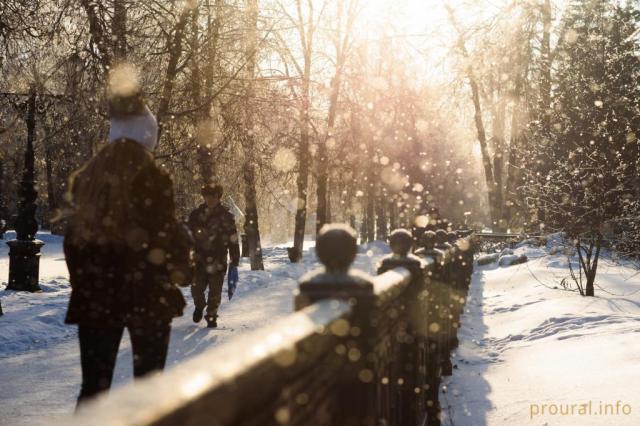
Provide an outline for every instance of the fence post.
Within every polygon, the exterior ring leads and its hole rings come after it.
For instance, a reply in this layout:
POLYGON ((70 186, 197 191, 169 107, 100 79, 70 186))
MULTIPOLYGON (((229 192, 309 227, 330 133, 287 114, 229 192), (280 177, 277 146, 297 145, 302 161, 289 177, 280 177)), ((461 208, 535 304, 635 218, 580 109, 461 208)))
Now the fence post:
POLYGON ((427 393, 426 391, 428 426, 440 425, 441 412, 439 402, 439 387, 444 363, 448 360, 444 348, 447 335, 445 323, 448 315, 448 311, 445 306, 448 291, 445 282, 445 252, 436 248, 436 233, 432 231, 427 231, 422 234, 420 241, 422 247, 415 254, 432 257, 436 266, 425 275, 425 283, 427 291, 427 393))
POLYGON ((397 362, 400 367, 401 377, 404 383, 399 387, 397 409, 394 417, 394 424, 403 425, 420 425, 425 423, 426 417, 426 392, 428 388, 427 375, 427 293, 425 275, 426 262, 410 253, 413 243, 412 235, 408 230, 400 229, 392 232, 389 238, 390 244, 393 254, 383 258, 378 269, 378 275, 401 266, 411 271, 412 281, 403 298, 404 313, 407 325, 407 338, 401 342, 397 362))
MULTIPOLYGON (((457 347, 458 343, 457 333, 460 327, 460 318, 464 305, 465 298, 462 294, 461 282, 463 274, 460 249, 457 243, 458 238, 455 233, 449 232, 447 235, 449 246, 449 262, 447 266, 449 273, 446 281, 449 288, 448 296, 448 306, 450 313, 450 330, 448 342, 448 347, 449 351, 457 347)), ((445 372, 447 376, 452 374, 452 365, 449 361, 448 366, 450 369, 445 372)))
POLYGON ((330 332, 342 338, 343 342, 336 349, 336 353, 345 357, 345 368, 339 393, 334 396, 340 403, 340 412, 336 414, 333 424, 350 425, 376 425, 376 386, 372 365, 375 334, 372 327, 375 305, 375 297, 372 277, 362 272, 349 269, 356 256, 357 250, 357 233, 351 228, 344 225, 325 225, 319 232, 316 242, 316 253, 324 268, 311 272, 300 279, 298 291, 295 298, 295 309, 299 310, 322 299, 339 299, 348 301, 355 312, 350 318, 339 323, 330 332))
POLYGON ((455 333, 453 337, 452 348, 457 348, 458 344, 457 332, 461 326, 461 322, 473 270, 473 251, 471 238, 465 238, 458 234, 452 244, 452 259, 451 263, 452 279, 452 303, 453 307, 452 311, 453 317, 452 323, 455 333))

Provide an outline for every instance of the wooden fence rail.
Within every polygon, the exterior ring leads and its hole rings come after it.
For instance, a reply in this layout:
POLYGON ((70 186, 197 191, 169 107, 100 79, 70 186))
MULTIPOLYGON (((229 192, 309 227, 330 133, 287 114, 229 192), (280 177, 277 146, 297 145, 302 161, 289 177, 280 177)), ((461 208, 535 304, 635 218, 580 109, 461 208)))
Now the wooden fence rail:
POLYGON ((393 253, 382 260, 377 277, 350 268, 357 252, 356 237, 349 228, 336 225, 323 229, 316 242, 316 252, 324 267, 301 278, 294 302, 296 312, 259 330, 247 333, 161 373, 125 386, 88 404, 63 424, 80 425, 164 425, 168 426, 293 425, 439 425, 438 391, 441 375, 451 374, 450 351, 456 344, 456 334, 472 270, 473 259, 472 238, 461 239, 451 246, 434 247, 427 240, 419 256, 410 253, 413 241, 409 231, 397 230, 389 237, 393 253))

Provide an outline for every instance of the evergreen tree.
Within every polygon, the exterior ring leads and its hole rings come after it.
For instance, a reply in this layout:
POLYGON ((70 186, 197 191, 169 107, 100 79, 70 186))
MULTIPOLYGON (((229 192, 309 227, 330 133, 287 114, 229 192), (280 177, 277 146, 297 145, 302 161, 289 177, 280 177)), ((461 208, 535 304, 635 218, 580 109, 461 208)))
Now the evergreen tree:
MULTIPOLYGON (((549 162, 542 167, 531 167, 528 189, 531 200, 544 207, 546 228, 566 231, 568 237, 574 239, 586 280, 585 295, 593 295, 593 287, 603 235, 616 223, 625 207, 637 173, 638 131, 640 89, 637 83, 640 77, 640 61, 637 56, 639 46, 633 36, 638 27, 639 13, 631 5, 602 0, 573 1, 569 6, 562 22, 564 38, 558 48, 553 106, 550 116, 551 127, 547 137, 542 122, 534 122, 532 143, 537 145, 537 159, 549 162)), ((580 288, 583 278, 576 278, 580 288)))

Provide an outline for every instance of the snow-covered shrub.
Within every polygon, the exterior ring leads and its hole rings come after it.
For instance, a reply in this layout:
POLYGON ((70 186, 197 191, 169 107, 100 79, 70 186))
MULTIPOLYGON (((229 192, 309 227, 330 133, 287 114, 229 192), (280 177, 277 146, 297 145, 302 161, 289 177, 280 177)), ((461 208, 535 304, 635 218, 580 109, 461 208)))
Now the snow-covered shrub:
POLYGON ((480 256, 476 261, 477 265, 481 266, 488 265, 494 263, 498 261, 500 257, 500 253, 492 253, 494 254, 489 254, 480 256))
POLYGON ((513 249, 507 248, 506 248, 502 250, 500 254, 501 257, 508 255, 513 255, 514 253, 513 249))
POLYGON ((508 255, 501 256, 498 262, 500 267, 501 266, 511 266, 525 263, 529 260, 527 256, 523 254, 519 255, 512 254, 508 254, 508 255))

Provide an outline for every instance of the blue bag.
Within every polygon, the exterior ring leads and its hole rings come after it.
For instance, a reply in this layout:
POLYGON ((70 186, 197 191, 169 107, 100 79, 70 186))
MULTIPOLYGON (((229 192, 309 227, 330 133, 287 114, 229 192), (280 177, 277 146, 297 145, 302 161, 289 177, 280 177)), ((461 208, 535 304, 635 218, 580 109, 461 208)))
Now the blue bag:
POLYGON ((238 273, 237 267, 235 266, 230 266, 229 268, 227 280, 228 280, 227 285, 228 283, 228 297, 230 301, 236 289, 239 278, 238 273))

